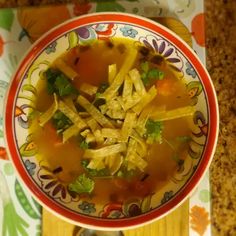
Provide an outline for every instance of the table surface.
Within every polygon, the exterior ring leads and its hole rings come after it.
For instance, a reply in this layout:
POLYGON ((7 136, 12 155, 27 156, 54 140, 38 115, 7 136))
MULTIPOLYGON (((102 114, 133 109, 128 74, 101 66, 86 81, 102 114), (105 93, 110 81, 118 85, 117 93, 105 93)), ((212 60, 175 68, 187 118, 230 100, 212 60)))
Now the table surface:
MULTIPOLYGON (((189 236, 189 228, 188 220, 189 209, 188 200, 179 207, 174 211, 163 218, 159 220, 145 226, 134 229, 123 231, 124 236, 147 236, 145 235, 152 236, 189 236), (167 227, 170 226, 172 227, 167 227)), ((79 231, 79 228, 60 219, 51 214, 51 213, 44 209, 43 211, 42 232, 42 236, 57 236, 76 235, 75 232, 79 231)))
MULTIPOLYGON (((236 235, 236 145, 236 83, 233 81, 236 73, 236 23, 236 0, 205 0, 206 19, 207 53, 207 67, 211 76, 217 92, 220 109, 220 118, 221 118, 219 139, 218 144, 214 158, 210 168, 210 175, 212 194, 212 221, 213 235, 236 235)), ((71 1, 47 0, 36 1, 24 0, 17 1, 11 0, 0 0, 0 7, 13 7, 23 5, 33 5, 49 3, 69 2, 71 1)), ((160 224, 149 228, 149 231, 144 227, 142 235, 151 234, 153 227, 158 227, 159 232, 165 233, 163 235, 178 235, 179 229, 174 228, 164 232, 162 226, 169 223, 168 217, 164 220, 160 221, 160 224)), ((177 210, 172 213, 181 218, 185 208, 188 209, 188 205, 186 202, 181 210, 177 210)), ((65 222, 65 230, 72 230, 69 225, 65 222)), ((182 223, 181 234, 182 236, 186 226, 182 223)), ((48 220, 42 225, 51 224, 48 220)), ((128 230, 125 235, 130 235, 128 230)), ((52 235, 49 231, 46 235, 52 235)), ((45 214, 51 214, 46 211, 45 214)))

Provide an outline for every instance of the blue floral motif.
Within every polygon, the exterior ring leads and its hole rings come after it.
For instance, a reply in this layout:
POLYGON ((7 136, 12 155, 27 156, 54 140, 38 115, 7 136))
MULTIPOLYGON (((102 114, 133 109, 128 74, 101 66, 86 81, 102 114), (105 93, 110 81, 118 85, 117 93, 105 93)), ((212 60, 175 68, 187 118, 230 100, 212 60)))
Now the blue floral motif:
POLYGON ((172 190, 168 192, 165 192, 162 200, 161 201, 162 204, 166 203, 168 201, 173 197, 173 191, 172 190))
POLYGON ((128 37, 135 38, 138 33, 137 31, 130 26, 125 26, 121 28, 120 29, 121 33, 122 31, 123 36, 128 37))
POLYGON ((186 62, 186 68, 187 66, 186 71, 186 73, 191 76, 193 77, 191 78, 196 78, 197 75, 196 72, 192 66, 189 62, 186 62))
POLYGON ((96 212, 95 205, 94 203, 90 203, 86 201, 83 201, 82 203, 78 205, 79 209, 80 209, 86 214, 90 214, 96 212))
POLYGON ((55 41, 51 43, 45 50, 45 51, 47 54, 54 53, 56 50, 57 42, 55 41))
POLYGON ((25 164, 26 168, 30 175, 34 175, 36 166, 36 164, 28 160, 26 160, 24 164, 25 164))

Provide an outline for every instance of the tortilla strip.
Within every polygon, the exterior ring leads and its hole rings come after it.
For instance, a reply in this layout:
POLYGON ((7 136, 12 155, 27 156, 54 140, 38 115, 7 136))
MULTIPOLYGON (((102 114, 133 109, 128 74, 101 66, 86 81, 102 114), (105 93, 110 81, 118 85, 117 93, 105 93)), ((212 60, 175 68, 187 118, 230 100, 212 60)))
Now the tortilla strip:
POLYGON ((80 130, 75 124, 73 125, 68 128, 62 133, 63 139, 63 143, 64 143, 73 136, 77 135, 80 131, 80 130))
POLYGON ((97 93, 98 87, 92 85, 87 83, 82 83, 80 87, 80 91, 81 91, 91 96, 92 96, 97 93))
POLYGON ((158 112, 154 111, 149 117, 156 121, 162 121, 175 119, 188 116, 192 116, 194 114, 195 110, 196 109, 192 106, 185 106, 187 107, 183 107, 174 109, 168 111, 158 112))
POLYGON ((41 115, 40 114, 39 121, 39 125, 43 127, 53 116, 54 114, 58 109, 58 103, 56 94, 54 92, 53 97, 54 95, 54 101, 53 103, 48 110, 41 115))
POLYGON ((157 93, 157 88, 156 90, 155 86, 152 86, 149 90, 142 98, 139 103, 132 108, 133 111, 138 114, 143 110, 146 105, 147 105, 156 97, 157 93))
POLYGON ((108 81, 110 85, 113 81, 117 73, 117 65, 116 64, 112 64, 108 66, 108 81))
POLYGON ((100 111, 84 97, 81 95, 79 95, 77 99, 77 102, 93 117, 98 123, 104 127, 113 128, 113 125, 100 111))
POLYGON ((135 126, 136 114, 133 112, 128 111, 126 114, 126 115, 121 131, 121 141, 123 142, 127 142, 130 135, 134 126, 135 126))
POLYGON ((128 163, 128 167, 128 171, 131 166, 132 169, 132 166, 136 166, 135 167, 140 169, 143 172, 146 166, 147 166, 147 162, 136 153, 132 153, 132 154, 128 156, 127 161, 133 165, 130 165, 130 167, 128 163))
POLYGON ((62 98, 63 102, 72 110, 75 112, 77 112, 76 108, 71 97, 72 96, 65 96, 67 97, 62 98))
POLYGON ((58 108, 61 112, 65 114, 73 123, 77 126, 79 130, 83 129, 87 127, 87 124, 85 122, 80 116, 77 112, 75 112, 62 101, 59 101, 58 108))
POLYGON ((104 129, 101 129, 101 133, 102 137, 107 138, 111 138, 120 139, 121 136, 120 129, 102 128, 104 129))
POLYGON ((125 77, 123 90, 122 95, 123 99, 125 99, 125 100, 132 96, 133 88, 133 83, 129 75, 126 75, 125 77))
POLYGON ((126 151, 126 144, 124 143, 120 143, 116 144, 100 148, 101 149, 89 149, 85 150, 83 157, 84 158, 89 158, 93 159, 94 158, 101 158, 113 155, 126 151))
POLYGON ((132 81, 134 85, 136 91, 140 96, 144 96, 146 94, 146 90, 142 81, 141 78, 139 71, 136 69, 134 69, 130 71, 129 74, 132 81))
POLYGON ((116 93, 122 84, 125 78, 125 75, 129 72, 133 65, 136 59, 138 53, 137 49, 133 48, 131 48, 128 53, 122 65, 120 70, 114 79, 111 85, 107 88, 103 94, 101 94, 101 97, 107 100, 109 100, 116 95, 116 93))
POLYGON ((78 78, 78 75, 76 71, 69 66, 60 58, 56 60, 54 64, 57 69, 58 69, 66 75, 69 79, 74 80, 77 76, 78 78))

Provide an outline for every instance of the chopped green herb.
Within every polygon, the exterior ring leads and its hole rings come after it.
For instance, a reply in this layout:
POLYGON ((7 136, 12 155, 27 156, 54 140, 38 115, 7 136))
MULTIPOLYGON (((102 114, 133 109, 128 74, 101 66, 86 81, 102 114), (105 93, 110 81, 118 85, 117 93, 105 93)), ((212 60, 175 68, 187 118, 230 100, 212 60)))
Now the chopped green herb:
POLYGON ((162 137, 163 123, 158 121, 155 121, 151 119, 148 119, 145 126, 146 128, 146 133, 147 141, 150 145, 151 144, 155 142, 161 143, 162 141, 162 137))
POLYGON ((117 171, 116 176, 122 178, 127 179, 131 178, 135 176, 140 172, 136 169, 127 170, 127 166, 128 162, 125 160, 122 165, 118 172, 117 171))
POLYGON ((90 144, 86 142, 85 138, 81 135, 80 134, 77 136, 77 140, 80 148, 84 150, 88 149, 89 147, 90 149, 90 144))
POLYGON ((54 86, 53 86, 58 75, 59 75, 59 71, 51 68, 49 68, 44 74, 47 80, 47 89, 49 94, 53 94, 55 91, 54 86))
POLYGON ((153 80, 158 80, 156 79, 161 80, 164 78, 164 74, 163 72, 158 70, 159 69, 154 68, 150 70, 149 70, 147 75, 148 79, 153 80))
POLYGON ((63 73, 58 70, 49 68, 45 73, 45 75, 47 79, 47 89, 49 94, 57 93, 59 96, 63 96, 73 94, 78 94, 78 90, 75 88, 73 86, 69 80, 63 73))
POLYGON ((96 98, 95 101, 95 103, 97 99, 100 99, 101 94, 105 92, 105 91, 109 86, 109 84, 107 83, 101 83, 99 87, 98 88, 97 93, 96 91, 95 98, 96 98))
POLYGON ((77 177, 75 181, 69 184, 68 187, 70 191, 75 192, 79 194, 84 193, 90 193, 92 192, 94 188, 94 184, 95 184, 93 180, 88 177, 87 178, 85 174, 82 174, 77 177))
POLYGON ((72 125, 72 123, 70 119, 63 113, 59 111, 57 111, 54 115, 52 119, 53 124, 56 129, 56 130, 60 131, 58 130, 62 131, 67 128, 71 125, 72 125))
POLYGON ((95 98, 98 99, 101 95, 102 94, 98 92, 95 94, 95 98))
POLYGON ((89 148, 89 144, 84 140, 80 143, 79 147, 80 145, 80 148, 84 150, 89 148))
POLYGON ((102 98, 97 97, 99 98, 96 97, 95 101, 93 103, 94 106, 98 108, 100 106, 106 104, 106 100, 102 98))
POLYGON ((91 169, 87 167, 89 163, 89 161, 87 160, 83 160, 82 159, 81 164, 86 171, 87 171, 90 176, 97 177, 101 177, 110 176, 110 173, 108 169, 106 168, 98 170, 94 169, 91 169))
POLYGON ((149 64, 146 60, 145 62, 141 63, 141 68, 144 73, 148 73, 149 69, 149 64))
POLYGON ((66 77, 62 74, 57 77, 54 85, 60 96, 63 96, 77 93, 76 89, 75 89, 66 77))
POLYGON ((107 83, 101 83, 99 87, 98 88, 97 93, 101 93, 100 94, 104 92, 105 92, 105 91, 109 86, 109 84, 107 83))
POLYGON ((164 73, 158 69, 156 68, 151 68, 150 69, 149 64, 146 60, 146 62, 141 63, 141 68, 142 72, 141 74, 141 78, 145 86, 149 86, 151 84, 156 80, 162 80, 164 77, 164 73))

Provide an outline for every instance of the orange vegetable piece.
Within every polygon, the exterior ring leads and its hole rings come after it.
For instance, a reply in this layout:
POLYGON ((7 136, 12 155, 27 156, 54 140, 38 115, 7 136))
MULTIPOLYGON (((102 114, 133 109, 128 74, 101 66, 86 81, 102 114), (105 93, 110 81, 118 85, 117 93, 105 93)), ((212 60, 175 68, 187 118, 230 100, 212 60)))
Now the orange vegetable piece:
POLYGON ((175 82, 174 84, 173 79, 167 78, 162 79, 164 80, 159 80, 156 82, 157 92, 160 95, 164 96, 168 96, 172 94, 173 94, 173 91, 174 93, 176 89, 175 86, 175 82))
POLYGON ((199 46, 205 47, 205 24, 204 17, 205 17, 204 13, 199 13, 201 14, 196 15, 193 19, 191 24, 192 34, 199 46))
POLYGON ((46 123, 44 127, 47 131, 47 135, 49 140, 56 146, 57 146, 61 144, 63 144, 62 139, 57 133, 56 129, 55 129, 51 123, 46 123))
POLYGON ((34 42, 36 40, 42 35, 47 32, 52 28, 57 25, 71 18, 70 14, 66 6, 67 5, 58 5, 60 6, 47 7, 49 6, 37 8, 34 7, 20 8, 17 10, 17 14, 18 20, 20 24, 23 29, 19 36, 19 40, 20 40, 25 36, 29 37, 30 42, 34 42))

